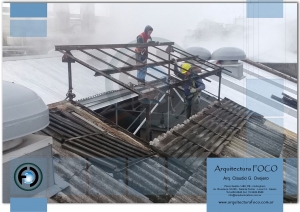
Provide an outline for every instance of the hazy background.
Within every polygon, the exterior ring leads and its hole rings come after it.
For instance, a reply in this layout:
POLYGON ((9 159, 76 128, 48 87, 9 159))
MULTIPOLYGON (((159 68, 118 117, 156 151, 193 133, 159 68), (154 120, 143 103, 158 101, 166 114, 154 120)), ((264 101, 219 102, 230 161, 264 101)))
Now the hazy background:
MULTIPOLYGON (((58 44, 96 44, 119 43, 127 43, 135 39, 137 35, 141 33, 146 25, 151 25, 154 29, 152 36, 156 37, 160 37, 168 39, 185 48, 193 46, 200 46, 206 48, 212 52, 220 47, 231 46, 237 47, 243 49, 249 58, 256 60, 273 57, 277 62, 297 62, 297 3, 284 3, 283 18, 261 19, 246 18, 246 3, 48 3, 48 38, 38 40, 37 38, 26 38, 27 45, 34 45, 47 46, 48 50, 58 44), (64 25, 64 13, 68 13, 70 20, 64 25)), ((7 29, 3 29, 4 37, 8 36, 7 29)), ((4 3, 4 7, 9 6, 4 3)), ((18 43, 14 42, 11 46, 18 43)))

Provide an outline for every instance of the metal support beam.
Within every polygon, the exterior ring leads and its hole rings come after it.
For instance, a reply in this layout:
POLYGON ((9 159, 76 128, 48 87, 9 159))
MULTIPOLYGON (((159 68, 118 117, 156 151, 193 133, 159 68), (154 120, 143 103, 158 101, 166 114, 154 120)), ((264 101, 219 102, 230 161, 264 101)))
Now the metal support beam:
MULTIPOLYGON (((170 78, 171 78, 176 81, 180 81, 179 79, 167 74, 168 73, 165 73, 161 71, 160 70, 153 67, 149 67, 163 74, 164 75, 169 77, 170 78)), ((160 59, 164 61, 168 61, 150 52, 147 53, 149 54, 160 59)), ((191 59, 193 57, 189 57, 185 58, 181 58, 177 60, 178 62, 191 59)), ((176 70, 169 67, 161 64, 161 66, 162 66, 173 71, 174 73, 176 70)), ((146 58, 149 60, 155 63, 160 63, 150 58, 146 58)), ((126 48, 128 50, 134 53, 136 53, 133 50, 126 48)), ((203 80, 210 82, 211 82, 210 80, 203 78, 203 80)), ((173 63, 173 61, 169 60, 170 61, 173 63)), ((148 66, 150 65, 148 64, 147 64, 148 66)), ((152 64, 151 62, 150 64, 152 64)), ((168 64, 170 64, 169 62, 168 64)))
POLYGON ((134 108, 134 98, 132 98, 131 101, 132 111, 134 108))
MULTIPOLYGON (((157 77, 147 72, 146 74, 157 80, 158 80, 164 83, 164 84, 171 85, 168 83, 163 79, 157 77)), ((141 62, 139 61, 135 58, 130 56, 130 55, 125 54, 125 53, 113 48, 113 50, 114 50, 119 53, 124 55, 136 61, 137 62, 141 62)), ((126 61, 120 59, 116 59, 132 67, 134 66, 132 65, 131 64, 126 62, 126 61)), ((159 70, 153 67, 151 67, 152 69, 157 70, 159 70)))
MULTIPOLYGON (((156 109, 158 105, 166 95, 165 93, 161 98, 160 97, 159 103, 156 104, 151 111, 150 114, 156 109)), ((135 135, 139 130, 145 122, 146 121, 146 117, 135 131, 133 134, 135 135)))
MULTIPOLYGON (((168 97, 168 109, 167 124, 167 131, 169 130, 170 122, 170 100, 168 97)), ((168 65, 168 80, 170 83, 170 62, 168 65)), ((171 55, 169 50, 168 54, 168 58, 169 62, 171 59, 171 55)), ((170 87, 167 92, 170 94, 170 87)), ((171 48, 171 46, 167 46, 169 47, 170 50, 171 48)))
POLYGON ((174 42, 164 42, 162 43, 147 43, 123 44, 113 44, 95 45, 59 45, 55 46, 55 51, 60 51, 64 50, 65 51, 77 50, 81 50, 100 49, 109 49, 113 48, 138 47, 165 46, 170 45, 174 45, 174 42))
POLYGON ((141 104, 138 105, 138 106, 133 109, 136 110, 143 105, 141 104))
POLYGON ((218 101, 220 101, 220 97, 221 87, 221 83, 222 75, 221 77, 222 72, 220 72, 219 75, 219 83, 218 96, 218 101))
MULTIPOLYGON (((86 67, 103 76, 120 85, 137 94, 141 96, 142 97, 144 96, 143 93, 142 93, 135 89, 116 79, 107 74, 100 70, 84 62, 79 59, 75 58, 73 55, 69 54, 68 53, 63 51, 58 51, 61 52, 63 54, 64 54, 71 58, 80 64, 86 67)), ((104 63, 106 63, 105 60, 104 63)))
MULTIPOLYGON (((168 76, 168 74, 164 72, 160 71, 160 70, 153 67, 149 67, 153 69, 154 69, 160 73, 166 76, 168 76)), ((173 80, 177 81, 181 81, 180 80, 174 77, 170 76, 173 80)), ((156 61, 150 58, 146 58, 149 60, 155 63, 158 63, 156 61)), ((124 48, 126 49, 134 53, 136 53, 134 51, 128 48, 124 48)), ((168 66, 164 65, 160 65, 166 68, 168 68, 168 66)), ((170 69, 174 71, 176 70, 172 69, 170 69)), ((166 61, 165 59, 164 61, 166 61)))
MULTIPOLYGON (((167 53, 171 56, 178 58, 177 60, 180 59, 181 59, 181 58, 173 54, 171 54, 171 53, 161 49, 157 47, 153 47, 163 52, 167 53)), ((204 69, 202 67, 190 62, 189 63, 193 65, 194 65, 194 66, 199 68, 202 69, 204 69)), ((193 60, 196 60, 198 56, 190 54, 192 56, 194 56, 193 60)), ((177 52, 176 50, 175 52, 177 52)))
MULTIPOLYGON (((120 68, 119 67, 117 71, 115 68, 111 69, 108 69, 100 70, 106 74, 113 74, 122 72, 126 72, 140 69, 146 66, 150 68, 151 67, 160 66, 168 64, 173 62, 174 61, 169 61, 165 60, 165 61, 156 62, 152 63, 148 63, 145 65, 140 65, 128 66, 120 68)), ((188 58, 184 58, 178 59, 178 62, 191 59, 195 57, 186 57, 188 58)), ((106 64, 111 64, 106 62, 100 61, 106 64)), ((95 74, 95 76, 100 76, 97 74, 95 74)), ((85 50, 81 50, 79 51, 83 51, 85 50)), ((150 60, 149 57, 148 59, 150 60)))
MULTIPOLYGON (((146 86, 150 87, 159 92, 162 94, 165 94, 165 92, 157 88, 149 83, 145 83, 145 87, 146 86)), ((139 79, 131 74, 130 74, 125 71, 120 70, 122 69, 117 70, 137 80, 138 81, 140 81, 140 79, 139 79)), ((97 50, 111 57, 120 61, 120 59, 108 53, 103 51, 104 50, 98 49, 97 50)), ((101 60, 101 59, 83 50, 79 50, 90 56, 94 58, 94 59, 101 60)), ((109 63, 107 63, 107 64, 115 69, 116 69, 118 68, 109 63)))
POLYGON ((103 115, 104 114, 112 108, 113 104, 110 105, 104 109, 104 110, 99 113, 101 115, 103 115))
POLYGON ((68 81, 69 87, 67 95, 67 98, 72 101, 74 97, 75 99, 76 95, 72 93, 73 88, 72 85, 72 76, 71 61, 69 57, 68 59, 68 81))
MULTIPOLYGON (((140 125, 135 131, 134 135, 146 121, 146 140, 150 142, 150 128, 151 124, 150 122, 151 114, 165 96, 171 97, 171 90, 172 88, 184 103, 184 101, 175 88, 191 80, 199 79, 199 78, 207 80, 203 78, 213 75, 219 76, 219 86, 218 101, 220 101, 221 83, 221 73, 224 68, 208 62, 199 58, 196 56, 172 46, 174 42, 165 42, 167 43, 135 44, 122 44, 100 45, 78 45, 56 46, 55 49, 64 54, 65 61, 62 62, 68 62, 68 71, 69 91, 67 95, 71 101, 75 96, 72 92, 72 81, 71 62, 76 62, 94 71, 96 76, 103 76, 114 82, 139 95, 139 99, 146 98, 148 96, 132 86, 129 86, 121 81, 114 78, 109 74, 120 73, 125 74, 139 81, 141 80, 129 73, 129 71, 136 70, 147 67, 151 68, 167 76, 168 78, 168 82, 149 73, 146 73, 153 78, 161 81, 168 86, 166 92, 148 82, 146 84, 146 89, 155 90, 163 94, 158 103, 151 109, 149 104, 146 105, 146 117, 140 125), (138 65, 133 65, 101 49, 111 49, 127 57, 137 61, 134 57, 116 49, 117 48, 125 48, 130 51, 135 53, 132 49, 128 49, 133 47, 152 47, 162 51, 168 53, 168 59, 162 58, 150 52, 149 55, 152 55, 162 60, 158 62, 151 58, 147 58, 153 63, 138 65), (178 62, 183 61, 194 60, 204 65, 213 69, 212 71, 207 71, 196 76, 186 79, 179 79, 171 75, 171 70, 176 71, 170 67, 174 61, 170 58, 174 55, 178 62), (70 50, 78 50, 103 63, 111 67, 110 69, 100 70, 90 65, 75 57, 71 54, 70 50), (103 54, 122 62, 130 66, 119 68, 108 62, 86 51, 85 49, 93 49, 97 50, 103 54), (186 54, 184 58, 179 58, 178 56, 171 54, 171 51, 165 51, 157 47, 160 46, 168 46, 168 49, 177 49, 184 53, 177 52, 183 55, 186 54), (156 68, 156 66, 162 66, 167 68, 168 72, 162 71, 156 68), (171 77, 176 80, 170 81, 171 77)), ((167 130, 169 130, 170 124, 170 99, 168 98, 168 105, 167 130)), ((116 123, 118 126, 118 105, 116 103, 115 113, 116 123)), ((129 128, 134 124, 137 119, 136 118, 129 128)), ((202 69, 202 66, 194 65, 202 69)), ((139 118, 143 111, 138 117, 139 118)))
POLYGON ((150 142, 150 135, 151 121, 150 116, 151 118, 150 104, 147 104, 145 105, 146 109, 146 142, 150 142))
POLYGON ((140 113, 136 118, 130 125, 126 130, 129 130, 130 128, 137 120, 145 111, 146 110, 145 108, 142 112, 138 111, 133 111, 135 110, 131 111, 121 109, 123 110, 121 111, 134 112, 139 112, 140 113))
POLYGON ((118 103, 116 103, 115 106, 116 107, 115 110, 115 118, 116 122, 115 120, 116 125, 118 125, 118 103))
POLYGON ((173 88, 173 89, 178 96, 181 100, 183 103, 184 101, 184 100, 181 95, 180 95, 176 89, 177 88, 173 88))
MULTIPOLYGON (((196 60, 197 61, 206 66, 214 69, 216 68, 220 68, 220 66, 218 66, 215 64, 209 62, 198 57, 196 60)), ((182 55, 186 56, 188 56, 186 55, 195 56, 185 51, 175 47, 172 47, 178 51, 174 51, 182 55), (182 53, 183 52, 185 53, 182 53)), ((224 68, 222 69, 226 71, 228 71, 226 72, 232 73, 232 72, 224 68)), ((178 57, 174 55, 175 57, 179 58, 181 57, 178 57)))
POLYGON ((182 85, 187 82, 191 80, 196 79, 207 77, 213 75, 217 75, 218 77, 218 73, 222 71, 223 68, 221 67, 218 69, 216 69, 212 71, 208 71, 204 73, 202 73, 196 76, 186 79, 179 81, 181 82, 175 82, 174 85, 173 83, 171 87, 174 88, 172 87, 177 87, 178 85, 182 85))
MULTIPOLYGON (((218 96, 212 93, 207 91, 208 90, 203 90, 202 92, 206 93, 212 96, 213 97, 217 98, 218 96)), ((222 99, 221 97, 220 99, 222 99)))
MULTIPOLYGON (((149 54, 160 59, 164 61, 166 61, 168 60, 166 60, 161 57, 159 57, 159 56, 154 54, 150 52, 147 53, 149 54)), ((194 59, 196 57, 198 56, 194 56, 194 58, 192 57, 182 58, 180 58, 180 60, 179 59, 176 61, 180 62, 178 61, 183 61, 187 60, 187 58, 194 59), (185 60, 182 60, 183 59, 185 60)), ((170 69, 171 70, 170 66, 169 68, 170 64, 169 62, 168 67, 165 67, 169 70, 170 69)), ((170 61, 173 62, 171 63, 175 62, 170 60, 172 59, 169 57, 169 60, 167 61, 170 61)), ((173 55, 169 53, 165 51, 163 51, 165 52, 169 54, 169 55, 173 55)), ((187 71, 189 70, 182 68, 180 68, 186 70, 187 71)), ((174 71, 175 73, 175 69, 171 69, 174 71)), ((160 50, 162 49, 156 48, 160 50)))

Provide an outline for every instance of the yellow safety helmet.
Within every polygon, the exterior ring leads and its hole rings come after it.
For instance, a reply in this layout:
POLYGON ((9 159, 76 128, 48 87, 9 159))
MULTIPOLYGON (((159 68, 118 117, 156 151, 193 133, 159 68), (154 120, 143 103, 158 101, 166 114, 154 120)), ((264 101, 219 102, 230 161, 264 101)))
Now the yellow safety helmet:
POLYGON ((187 71, 190 70, 191 66, 192 68, 191 64, 187 63, 184 63, 181 65, 182 69, 181 70, 182 74, 186 74, 187 71))

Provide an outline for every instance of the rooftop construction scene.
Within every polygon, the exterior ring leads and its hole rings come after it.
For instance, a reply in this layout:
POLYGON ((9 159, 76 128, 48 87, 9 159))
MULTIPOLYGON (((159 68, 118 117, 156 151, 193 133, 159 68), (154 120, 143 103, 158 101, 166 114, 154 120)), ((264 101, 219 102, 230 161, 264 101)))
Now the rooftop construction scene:
POLYGON ((10 173, 3 176, 3 203, 9 203, 11 197, 47 197, 49 203, 207 203, 208 159, 248 158, 283 159, 283 203, 298 203, 298 157, 297 86, 298 82, 297 43, 297 3, 284 3, 283 18, 270 18, 248 17, 246 3, 178 3, 174 4, 138 3, 44 3, 46 27, 36 23, 30 32, 13 18, 14 10, 21 5, 3 4, 3 56, 2 60, 3 116, 3 173, 10 173), (34 172, 35 179, 22 185, 24 165, 37 167, 34 172), (188 11, 196 16, 178 16, 181 11, 188 11), (265 36, 267 31, 275 36, 265 36), (40 32, 46 29, 46 35, 40 32), (166 19, 162 26, 161 19, 166 19))

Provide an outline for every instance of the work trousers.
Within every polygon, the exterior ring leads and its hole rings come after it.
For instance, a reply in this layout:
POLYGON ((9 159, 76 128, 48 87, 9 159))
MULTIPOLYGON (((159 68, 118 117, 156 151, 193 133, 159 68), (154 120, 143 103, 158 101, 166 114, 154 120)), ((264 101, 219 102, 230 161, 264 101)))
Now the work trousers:
POLYGON ((200 110, 200 96, 197 95, 195 98, 187 98, 185 99, 186 109, 186 117, 188 120, 191 116, 193 112, 193 115, 199 112, 200 110), (196 100, 194 99, 197 98, 196 100))
MULTIPOLYGON (((144 67, 138 70, 137 71, 137 78, 143 82, 145 82, 145 78, 147 73, 147 67, 144 67)), ((136 60, 138 60, 136 64, 139 65, 145 64, 147 63, 147 59, 141 60, 143 59, 141 54, 136 54, 136 60), (141 62, 138 62, 139 61, 141 62)), ((147 58, 146 56, 145 58, 147 58)))

